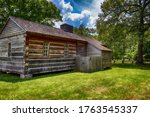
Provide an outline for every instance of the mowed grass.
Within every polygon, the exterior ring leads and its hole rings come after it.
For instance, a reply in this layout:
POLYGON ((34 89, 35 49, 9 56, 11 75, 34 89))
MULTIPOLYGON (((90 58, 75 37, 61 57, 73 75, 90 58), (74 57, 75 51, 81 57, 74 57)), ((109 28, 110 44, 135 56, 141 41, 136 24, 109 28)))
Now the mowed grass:
POLYGON ((107 100, 111 100, 144 99, 150 99, 150 66, 142 66, 127 64, 115 64, 111 69, 103 71, 91 73, 69 72, 56 73, 37 76, 36 76, 31 79, 20 79, 19 76, 12 74, 0 73, 0 99, 6 99, 11 100, 9 99, 15 100, 13 99, 26 100, 40 100, 45 99, 43 100, 49 99, 70 100, 79 99, 79 100, 83 99, 87 99, 92 100, 90 99, 102 100, 106 99, 107 100))

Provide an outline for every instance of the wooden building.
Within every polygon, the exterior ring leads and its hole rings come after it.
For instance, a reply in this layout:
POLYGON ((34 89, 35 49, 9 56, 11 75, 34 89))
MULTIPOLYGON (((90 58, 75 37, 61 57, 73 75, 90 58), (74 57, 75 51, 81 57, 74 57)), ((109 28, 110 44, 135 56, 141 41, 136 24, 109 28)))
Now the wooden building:
POLYGON ((73 33, 73 27, 66 24, 62 24, 61 29, 54 28, 36 23, 32 22, 22 19, 11 16, 8 19, 6 24, 3 28, 0 33, 0 71, 20 74, 20 77, 24 78, 25 77, 30 77, 34 74, 53 72, 69 70, 75 70, 87 72, 90 72, 105 69, 103 68, 111 67, 111 50, 104 46, 99 41, 78 35, 73 33), (92 67, 95 63, 94 69, 92 67), (85 59, 89 59, 86 62, 85 59), (88 71, 86 65, 88 65, 88 71), (93 60, 96 59, 96 63, 95 60, 93 60))

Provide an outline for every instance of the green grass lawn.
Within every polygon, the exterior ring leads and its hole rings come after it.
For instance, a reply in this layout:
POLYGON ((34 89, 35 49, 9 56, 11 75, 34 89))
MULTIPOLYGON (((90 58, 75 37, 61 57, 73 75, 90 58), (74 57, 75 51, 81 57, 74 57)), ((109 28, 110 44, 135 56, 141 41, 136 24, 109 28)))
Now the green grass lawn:
POLYGON ((113 99, 117 100, 124 99, 150 99, 150 66, 140 66, 128 64, 122 65, 124 64, 115 64, 111 69, 103 71, 92 73, 67 72, 59 73, 48 74, 44 75, 36 76, 31 79, 20 79, 19 76, 12 74, 0 73, 0 99, 55 99, 97 99, 113 99))

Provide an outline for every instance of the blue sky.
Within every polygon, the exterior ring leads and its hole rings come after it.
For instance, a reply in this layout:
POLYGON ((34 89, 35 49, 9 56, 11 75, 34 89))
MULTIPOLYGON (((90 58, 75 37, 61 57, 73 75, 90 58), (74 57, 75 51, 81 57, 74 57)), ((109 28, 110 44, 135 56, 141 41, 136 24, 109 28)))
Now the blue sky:
POLYGON ((51 1, 56 5, 58 9, 60 9, 62 17, 63 17, 63 22, 56 22, 55 27, 59 28, 59 26, 63 23, 67 23, 74 26, 74 27, 78 27, 82 24, 83 24, 87 27, 91 28, 95 28, 96 20, 98 18, 98 14, 101 12, 100 8, 100 4, 105 0, 49 0, 51 1))

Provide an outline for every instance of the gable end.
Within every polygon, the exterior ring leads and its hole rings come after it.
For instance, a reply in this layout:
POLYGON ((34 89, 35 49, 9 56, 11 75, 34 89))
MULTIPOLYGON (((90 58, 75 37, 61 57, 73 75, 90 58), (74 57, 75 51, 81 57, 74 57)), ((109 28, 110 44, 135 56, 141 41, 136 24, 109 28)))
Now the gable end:
POLYGON ((5 37, 11 36, 22 33, 25 33, 25 30, 22 28, 15 22, 10 18, 9 18, 7 22, 0 33, 0 38, 5 37))

